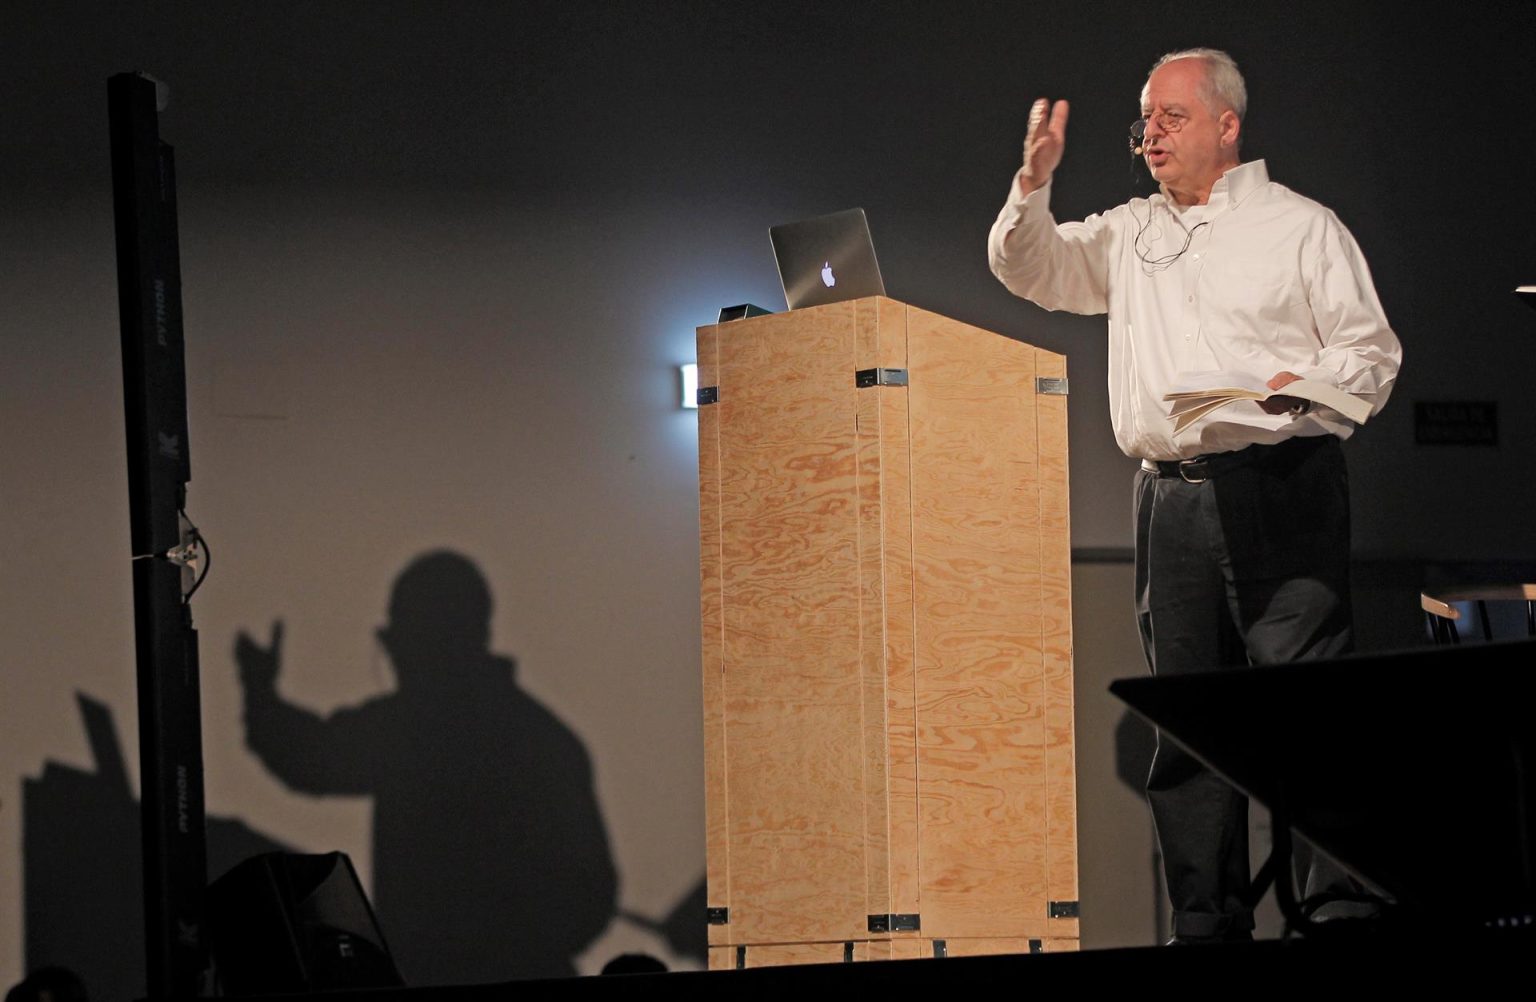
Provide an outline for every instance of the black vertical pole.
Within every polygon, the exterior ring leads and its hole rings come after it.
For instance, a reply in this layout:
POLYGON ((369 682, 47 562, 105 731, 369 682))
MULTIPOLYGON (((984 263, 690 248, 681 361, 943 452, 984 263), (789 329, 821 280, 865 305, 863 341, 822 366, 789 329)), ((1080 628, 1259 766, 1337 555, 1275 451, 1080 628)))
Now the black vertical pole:
POLYGON ((166 557, 183 544, 182 515, 190 475, 174 168, 171 148, 158 139, 156 82, 140 74, 118 74, 108 82, 129 486, 140 736, 142 822, 148 991, 150 998, 184 998, 199 995, 205 966, 203 896, 207 876, 197 646, 183 587, 183 565, 166 557))

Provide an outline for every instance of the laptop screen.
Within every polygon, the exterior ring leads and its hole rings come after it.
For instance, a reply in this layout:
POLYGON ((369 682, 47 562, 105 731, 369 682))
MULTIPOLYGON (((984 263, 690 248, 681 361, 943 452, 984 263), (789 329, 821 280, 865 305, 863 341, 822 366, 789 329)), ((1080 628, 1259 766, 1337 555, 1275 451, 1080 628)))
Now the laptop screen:
POLYGON ((885 294, 864 210, 856 208, 769 228, 770 236, 788 308, 793 309, 885 294))

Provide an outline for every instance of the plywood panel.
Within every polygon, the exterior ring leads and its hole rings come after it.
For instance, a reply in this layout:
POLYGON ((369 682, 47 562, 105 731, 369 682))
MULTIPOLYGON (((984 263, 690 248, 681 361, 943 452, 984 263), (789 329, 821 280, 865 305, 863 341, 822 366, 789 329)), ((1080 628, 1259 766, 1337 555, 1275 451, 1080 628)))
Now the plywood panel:
MULTIPOLYGON (((955 938, 943 941, 943 952, 946 957, 1017 955, 1032 953, 1076 952, 1080 946, 1076 939, 984 938, 955 938)), ((847 948, 843 943, 788 945, 754 945, 747 948, 744 958, 747 967, 803 963, 837 963, 845 958, 847 948)), ((852 942, 854 962, 935 958, 935 940, 928 938, 915 939, 859 941, 852 942)), ((709 950, 709 970, 734 969, 738 963, 735 947, 720 947, 709 950)))
MULTIPOLYGON (((723 620, 721 603, 718 409, 705 405, 698 412, 701 533, 700 552, 705 799, 706 899, 710 908, 729 906, 726 763, 725 759, 723 649, 723 620)), ((718 386, 717 344, 719 327, 712 325, 697 330, 697 355, 700 387, 718 386)), ((709 925, 709 943, 727 942, 724 928, 709 925)))
MULTIPOLYGON (((1073 658, 1070 572, 1067 396, 1042 394, 1038 399, 1038 433, 1040 464, 1040 510, 1042 549, 1042 648, 1044 657, 1046 732, 1045 775, 1047 801, 1047 895, 1050 901, 1079 901, 1078 881, 1073 658)), ((1037 350, 1037 367, 1040 377, 1067 379, 1066 359, 1060 355, 1037 350)), ((1052 921, 1055 935, 1077 936, 1077 920, 1052 921)))
MULTIPOLYGON (((890 798, 890 913, 920 914, 918 771, 914 634, 916 613, 913 580, 912 477, 910 388, 889 387, 878 390, 881 428, 882 534, 884 606, 883 642, 886 736, 890 798)), ((880 366, 910 369, 912 360, 907 308, 885 310, 880 327, 880 366)))
POLYGON ((905 960, 929 958, 933 956, 932 940, 919 938, 904 938, 906 939, 876 940, 868 942, 868 954, 870 960, 905 960))
POLYGON ((882 297, 734 323, 700 332, 700 360, 713 353, 721 401, 701 414, 701 480, 713 473, 718 486, 701 485, 707 808, 710 905, 730 907, 730 925, 710 927, 711 965, 735 966, 734 944, 747 944, 759 963, 841 960, 843 942, 856 943, 855 957, 930 956, 934 937, 1002 953, 1030 939, 1075 944, 1077 920, 1047 918, 1047 900, 1077 900, 1064 399, 1036 399, 1034 375, 1061 375, 1062 358, 882 297), (923 932, 868 938, 867 917, 879 913, 920 914, 923 932), (908 368, 911 386, 855 389, 856 369, 908 368))
POLYGON ((860 650, 856 424, 852 305, 847 303, 743 322, 720 336, 720 511, 732 910, 727 933, 733 943, 849 940, 866 928, 865 803, 860 650))
POLYGON ((856 328, 855 343, 855 371, 873 368, 903 368, 907 367, 906 336, 907 305, 885 297, 872 297, 854 302, 856 328))
POLYGON ((1076 938, 969 938, 963 937, 944 940, 945 955, 951 957, 1017 955, 1034 953, 1075 952, 1080 948, 1076 938))
MULTIPOLYGON (((840 963, 847 961, 847 947, 845 943, 810 943, 806 944, 750 944, 743 947, 731 946, 709 947, 707 962, 708 970, 715 971, 806 964, 840 963)), ((854 941, 852 963, 869 959, 868 944, 854 941)))
MULTIPOLYGON (((906 390, 899 386, 872 386, 859 390, 861 615, 868 826, 866 911, 870 914, 898 913, 915 909, 916 867, 915 792, 912 723, 910 556, 906 390), (890 785, 893 764, 900 774, 895 789, 890 785), (893 705, 889 690, 894 681, 899 693, 893 705), (891 636, 897 637, 893 657, 891 636)), ((857 370, 907 368, 905 307, 891 299, 877 298, 857 302, 857 370)))
POLYGON ((871 387, 858 392, 858 450, 860 669, 865 802, 866 914, 887 914, 892 911, 890 877, 890 792, 888 782, 888 767, 884 643, 884 555, 880 544, 883 517, 881 431, 881 396, 889 388, 871 387))
POLYGON ((1031 943, 1039 943, 1043 952, 1044 940, 1037 937, 983 938, 958 937, 945 939, 945 953, 949 957, 989 956, 1029 954, 1034 951, 1031 943))
POLYGON ((1045 879, 1044 709, 1038 482, 1033 349, 944 318, 910 309, 912 488, 917 611, 916 642, 923 934, 935 937, 1025 935, 1046 916, 1045 879))

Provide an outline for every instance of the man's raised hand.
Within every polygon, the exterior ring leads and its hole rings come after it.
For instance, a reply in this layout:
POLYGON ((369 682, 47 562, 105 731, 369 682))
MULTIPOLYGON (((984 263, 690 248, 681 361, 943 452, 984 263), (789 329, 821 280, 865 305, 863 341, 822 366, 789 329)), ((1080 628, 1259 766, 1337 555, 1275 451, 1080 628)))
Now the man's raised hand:
POLYGON ((1023 166, 1019 174, 1020 187, 1026 194, 1045 185, 1062 159, 1065 143, 1065 133, 1069 112, 1068 101, 1060 100, 1053 103, 1041 97, 1032 105, 1023 153, 1023 166))

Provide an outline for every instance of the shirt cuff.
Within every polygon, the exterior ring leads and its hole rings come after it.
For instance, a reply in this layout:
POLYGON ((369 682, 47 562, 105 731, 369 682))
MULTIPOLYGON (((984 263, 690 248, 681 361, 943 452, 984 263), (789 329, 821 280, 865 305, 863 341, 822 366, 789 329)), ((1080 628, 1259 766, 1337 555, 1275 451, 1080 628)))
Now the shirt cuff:
POLYGON ((1016 175, 1010 186, 1010 195, 1000 213, 996 224, 998 232, 1005 236, 1015 231, 1025 219, 1033 214, 1048 210, 1051 181, 1027 195, 1020 194, 1016 175))

